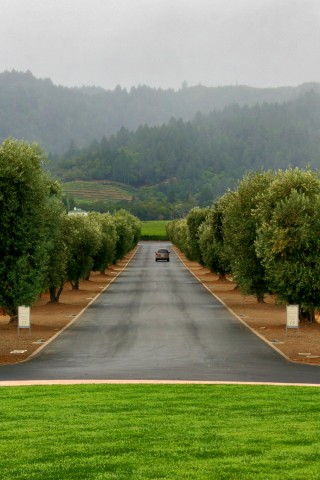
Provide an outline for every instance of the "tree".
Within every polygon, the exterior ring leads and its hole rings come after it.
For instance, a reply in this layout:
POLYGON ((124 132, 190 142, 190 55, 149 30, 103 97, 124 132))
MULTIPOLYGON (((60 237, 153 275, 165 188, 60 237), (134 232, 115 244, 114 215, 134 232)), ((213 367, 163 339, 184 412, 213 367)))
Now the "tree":
POLYGON ((169 221, 167 224, 167 231, 171 242, 178 247, 180 251, 184 253, 189 259, 190 256, 190 247, 189 243, 187 239, 188 235, 188 229, 187 222, 186 218, 181 218, 183 219, 169 221))
POLYGON ((92 217, 74 214, 74 215, 67 216, 64 226, 64 236, 68 250, 67 277, 71 284, 73 289, 79 289, 79 283, 80 279, 88 278, 93 267, 94 263, 94 258, 101 244, 101 230, 96 220, 92 217))
POLYGON ((276 293, 279 300, 286 303, 300 305, 301 318, 313 321, 315 309, 320 307, 320 198, 320 176, 310 170, 290 169, 286 171, 279 171, 271 184, 262 197, 255 214, 259 221, 260 225, 255 245, 257 253, 265 269, 267 281, 271 290, 276 293))
POLYGON ((205 220, 200 226, 198 231, 199 245, 203 264, 213 272, 217 273, 220 279, 224 279, 226 274, 230 272, 231 268, 229 260, 226 254, 223 231, 223 207, 229 193, 227 193, 213 204, 209 211, 205 220))
POLYGON ((117 211, 113 216, 115 223, 117 235, 117 239, 115 251, 115 259, 116 261, 123 258, 138 242, 140 238, 141 232, 141 224, 139 220, 128 212, 122 209, 117 211))
POLYGON ((17 319, 17 308, 21 305, 31 306, 42 290, 46 271, 48 247, 48 239, 46 233, 46 207, 52 192, 51 188, 52 183, 43 170, 44 155, 38 145, 12 139, 7 139, 0 147, 0 239, 1 249, 0 272, 0 305, 5 308, 12 320, 17 319))
POLYGON ((65 224, 67 216, 62 204, 59 199, 54 198, 50 203, 47 212, 47 217, 46 226, 48 233, 48 255, 47 270, 45 282, 45 288, 49 290, 50 298, 50 303, 59 303, 59 299, 67 279, 67 271, 68 253, 67 242, 64 236, 65 228, 65 224))
POLYGON ((256 207, 260 196, 270 184, 273 178, 273 172, 259 172, 246 175, 240 182, 236 191, 229 194, 224 207, 223 233, 226 252, 230 260, 232 273, 242 293, 246 295, 254 295, 259 302, 263 302, 265 293, 268 293, 268 285, 266 281, 264 267, 255 250, 255 241, 257 236, 258 220, 252 213, 256 207))
POLYGON ((115 259, 115 253, 117 238, 116 226, 112 215, 108 213, 102 214, 91 212, 88 217, 92 218, 99 224, 101 232, 101 242, 99 248, 93 257, 93 270, 102 272, 103 274, 108 265, 113 263, 115 259))
POLYGON ((201 264, 203 264, 199 242, 199 229, 200 225, 204 222, 208 213, 208 208, 204 208, 194 207, 189 213, 186 218, 188 231, 188 241, 190 249, 190 253, 189 256, 190 260, 194 260, 201 264))

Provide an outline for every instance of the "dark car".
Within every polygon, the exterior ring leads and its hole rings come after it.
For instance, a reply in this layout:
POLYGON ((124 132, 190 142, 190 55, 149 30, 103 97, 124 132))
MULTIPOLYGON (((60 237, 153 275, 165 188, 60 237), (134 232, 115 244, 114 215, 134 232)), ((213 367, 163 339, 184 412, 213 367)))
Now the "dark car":
POLYGON ((155 261, 161 260, 169 262, 170 260, 170 252, 168 249, 164 248, 159 248, 155 253, 155 261))

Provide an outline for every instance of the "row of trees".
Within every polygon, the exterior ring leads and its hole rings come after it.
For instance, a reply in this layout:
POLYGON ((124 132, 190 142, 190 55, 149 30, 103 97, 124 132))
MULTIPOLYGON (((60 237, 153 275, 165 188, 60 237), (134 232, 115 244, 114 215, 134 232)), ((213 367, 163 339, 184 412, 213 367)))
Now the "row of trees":
POLYGON ((62 203, 60 186, 47 175, 43 169, 44 157, 39 145, 8 139, 0 147, 0 241, 1 247, 0 270, 0 305, 5 309, 12 319, 16 317, 18 305, 31 305, 43 291, 49 291, 51 302, 58 302, 65 283, 70 280, 73 288, 79 288, 79 279, 89 278, 91 270, 104 272, 108 265, 124 257, 137 243, 140 237, 140 220, 124 210, 111 214, 90 213, 86 216, 78 215, 68 215, 62 203))
POLYGON ((240 182, 234 191, 228 191, 218 199, 210 208, 193 208, 185 218, 169 222, 167 227, 169 236, 172 242, 191 259, 196 261, 223 277, 231 274, 243 295, 254 295, 259 302, 263 302, 265 294, 274 293, 280 302, 300 305, 301 318, 313 320, 315 311, 320 308, 320 174, 307 169, 291 168, 286 170, 259 172, 246 175, 240 182))

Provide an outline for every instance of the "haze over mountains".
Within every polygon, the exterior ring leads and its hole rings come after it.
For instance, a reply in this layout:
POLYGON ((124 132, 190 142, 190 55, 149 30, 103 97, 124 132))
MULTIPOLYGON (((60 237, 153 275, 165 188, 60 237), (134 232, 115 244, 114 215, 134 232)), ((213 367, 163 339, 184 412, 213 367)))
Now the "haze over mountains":
POLYGON ((249 171, 284 169, 292 167, 320 169, 320 83, 309 83, 294 87, 262 89, 245 86, 224 86, 212 88, 199 85, 189 87, 185 84, 178 90, 162 90, 143 86, 126 90, 119 87, 110 92, 99 87, 68 88, 54 85, 50 79, 37 79, 29 72, 21 73, 13 71, 0 73, 0 141, 10 136, 40 144, 49 156, 48 169, 62 182, 91 181, 90 189, 95 189, 99 182, 117 182, 129 193, 132 200, 119 203, 107 198, 97 202, 89 198, 80 206, 105 212, 124 207, 142 219, 173 218, 185 215, 192 207, 210 205, 229 188, 234 188, 239 180, 249 171))
POLYGON ((154 89, 147 86, 132 88, 128 91, 119 87, 111 91, 97 86, 78 88, 70 88, 54 85, 50 79, 36 79, 31 72, 6 71, 0 74, 0 141, 10 136, 33 142, 38 142, 48 154, 60 155, 65 153, 70 147, 79 149, 87 146, 94 140, 99 140, 103 137, 109 138, 123 127, 129 130, 135 130, 141 125, 155 126, 168 123, 173 118, 188 121, 193 119, 197 113, 207 114, 213 111, 219 111, 232 104, 252 106, 265 103, 282 103, 299 98, 304 93, 309 91, 320 92, 320 83, 305 84, 295 87, 268 88, 266 89, 243 86, 206 87, 201 85, 189 87, 184 83, 179 90, 154 89))

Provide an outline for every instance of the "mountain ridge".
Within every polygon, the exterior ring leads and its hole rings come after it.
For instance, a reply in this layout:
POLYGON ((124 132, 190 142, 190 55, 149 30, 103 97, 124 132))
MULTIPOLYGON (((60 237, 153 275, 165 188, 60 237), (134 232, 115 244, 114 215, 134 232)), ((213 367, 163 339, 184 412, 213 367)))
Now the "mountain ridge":
POLYGON ((209 87, 201 85, 191 86, 183 86, 180 90, 152 88, 145 85, 132 87, 129 91, 118 86, 113 90, 107 90, 98 86, 68 87, 54 84, 50 78, 38 79, 29 71, 20 73, 14 70, 0 73, 0 142, 8 137, 12 137, 38 143, 50 155, 61 155, 71 148, 85 148, 94 140, 114 135, 123 128, 133 131, 142 125, 157 126, 168 123, 171 118, 191 121, 197 113, 206 114, 233 104, 252 106, 256 104, 271 103, 283 103, 300 96, 310 90, 320 92, 320 83, 312 82, 293 87, 260 88, 245 86, 227 86, 209 87))

